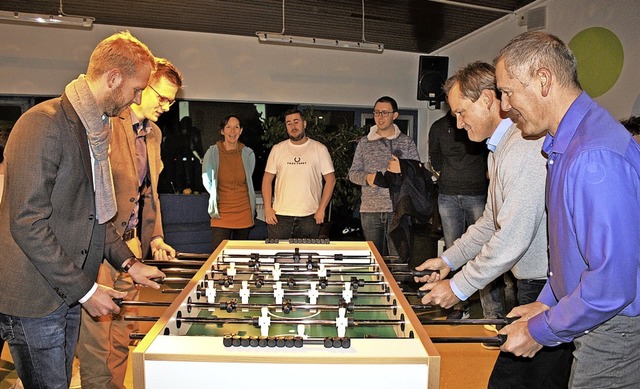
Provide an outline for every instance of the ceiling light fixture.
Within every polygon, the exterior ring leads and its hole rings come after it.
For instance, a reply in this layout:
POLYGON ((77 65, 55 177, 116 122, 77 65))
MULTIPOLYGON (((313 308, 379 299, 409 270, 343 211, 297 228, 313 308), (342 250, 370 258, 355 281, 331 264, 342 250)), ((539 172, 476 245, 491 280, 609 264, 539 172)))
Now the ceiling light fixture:
POLYGON ((0 20, 5 21, 19 23, 36 24, 50 26, 73 27, 86 28, 91 29, 96 18, 86 16, 70 15, 64 14, 62 0, 60 0, 58 15, 39 14, 33 13, 6 11, 0 11, 0 20))
POLYGON ((510 14, 514 11, 507 10, 500 8, 491 7, 472 4, 457 2, 459 1, 445 0, 428 0, 432 2, 455 6, 487 11, 501 13, 506 14, 510 14))
POLYGON ((282 1, 282 30, 280 33, 272 32, 255 32, 260 42, 296 46, 317 47, 350 50, 356 50, 380 53, 384 52, 384 44, 380 43, 367 42, 364 35, 365 28, 364 23, 365 23, 364 0, 362 0, 362 41, 349 41, 334 39, 327 39, 311 37, 294 36, 285 34, 285 0, 282 1))

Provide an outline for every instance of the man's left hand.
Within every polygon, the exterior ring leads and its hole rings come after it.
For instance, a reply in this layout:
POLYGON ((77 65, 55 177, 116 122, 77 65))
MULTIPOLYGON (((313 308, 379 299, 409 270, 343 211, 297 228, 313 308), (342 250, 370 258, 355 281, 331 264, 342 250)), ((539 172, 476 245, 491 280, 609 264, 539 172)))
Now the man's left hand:
POLYGON ((443 308, 447 309, 452 307, 460 301, 451 288, 449 279, 443 280, 433 283, 428 283, 422 286, 419 290, 429 290, 430 292, 421 299, 422 303, 426 305, 433 303, 443 308))
POLYGON ((324 221, 325 214, 325 210, 324 208, 320 208, 315 212, 314 217, 316 224, 322 224, 324 221))
POLYGON ((528 329, 528 322, 524 319, 520 319, 506 326, 499 331, 499 334, 503 335, 507 335, 507 341, 500 347, 501 351, 509 352, 517 356, 532 358, 543 346, 535 341, 531 336, 528 329))
POLYGON ((167 276, 155 266, 150 266, 146 265, 141 262, 137 262, 132 265, 128 272, 132 278, 135 283, 144 286, 150 287, 154 289, 160 289, 160 285, 151 279, 163 279, 167 276))
POLYGON ((391 172, 392 173, 401 173, 401 170, 399 160, 395 155, 392 155, 392 159, 388 162, 387 171, 391 172))
POLYGON ((157 238, 152 240, 150 246, 152 255, 154 260, 163 260, 161 261, 176 260, 176 250, 164 242, 163 238, 157 238))

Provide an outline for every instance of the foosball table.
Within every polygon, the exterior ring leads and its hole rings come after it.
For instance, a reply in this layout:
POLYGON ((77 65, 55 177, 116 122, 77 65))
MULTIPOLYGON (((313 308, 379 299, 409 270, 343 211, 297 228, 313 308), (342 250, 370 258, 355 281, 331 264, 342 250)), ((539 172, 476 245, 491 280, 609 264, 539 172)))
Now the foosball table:
POLYGON ((289 388, 331 386, 339 388, 357 386, 368 388, 439 388, 440 357, 420 322, 374 246, 366 242, 324 242, 297 240, 288 242, 224 241, 205 262, 133 351, 133 376, 135 389, 215 387, 226 388, 289 388))

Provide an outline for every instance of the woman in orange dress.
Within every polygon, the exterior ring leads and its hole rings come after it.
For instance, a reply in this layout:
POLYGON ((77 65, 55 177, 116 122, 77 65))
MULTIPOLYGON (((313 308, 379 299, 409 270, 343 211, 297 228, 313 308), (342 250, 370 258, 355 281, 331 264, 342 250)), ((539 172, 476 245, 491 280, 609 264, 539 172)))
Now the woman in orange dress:
POLYGON ((240 119, 234 115, 229 115, 221 122, 220 129, 223 139, 219 141, 208 149, 203 159, 202 171, 203 183, 210 195, 208 210, 211 219, 213 251, 224 239, 244 240, 248 239, 250 231, 254 224, 255 207, 256 203, 252 177, 255 166, 255 155, 252 149, 240 142, 239 138, 243 130, 240 119))

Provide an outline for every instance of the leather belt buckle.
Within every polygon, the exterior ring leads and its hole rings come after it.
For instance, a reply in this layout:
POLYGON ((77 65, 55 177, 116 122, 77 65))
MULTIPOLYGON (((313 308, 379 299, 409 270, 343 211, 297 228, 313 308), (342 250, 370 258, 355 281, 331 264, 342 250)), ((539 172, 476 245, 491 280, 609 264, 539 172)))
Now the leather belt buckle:
POLYGON ((135 238, 136 236, 136 229, 134 228, 135 229, 131 229, 124 232, 122 236, 122 240, 125 241, 125 242, 135 238))

